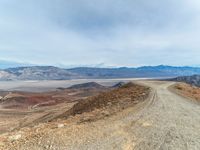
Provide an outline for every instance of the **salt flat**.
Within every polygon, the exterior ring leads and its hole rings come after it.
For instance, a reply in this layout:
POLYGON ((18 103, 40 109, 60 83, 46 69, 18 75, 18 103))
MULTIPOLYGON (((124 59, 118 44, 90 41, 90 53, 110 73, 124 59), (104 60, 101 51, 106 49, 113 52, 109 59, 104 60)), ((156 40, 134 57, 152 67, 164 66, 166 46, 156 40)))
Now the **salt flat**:
POLYGON ((125 78, 123 79, 85 79, 67 80, 51 80, 33 81, 0 81, 0 90, 3 91, 18 91, 37 92, 43 92, 56 90, 56 88, 60 87, 65 88, 69 87, 75 84, 79 84, 89 82, 96 82, 101 84, 105 86, 111 86, 120 81, 126 82, 134 80, 138 80, 145 79, 147 78, 125 78))

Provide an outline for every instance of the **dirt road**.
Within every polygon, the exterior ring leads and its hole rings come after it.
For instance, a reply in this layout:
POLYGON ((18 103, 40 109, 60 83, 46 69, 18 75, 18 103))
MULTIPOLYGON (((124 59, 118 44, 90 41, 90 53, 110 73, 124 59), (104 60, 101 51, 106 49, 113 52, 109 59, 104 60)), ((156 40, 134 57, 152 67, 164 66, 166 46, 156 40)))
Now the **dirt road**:
POLYGON ((134 149, 156 149, 167 150, 171 149, 176 150, 180 149, 181 150, 200 150, 200 105, 195 104, 190 101, 171 92, 168 87, 173 83, 161 82, 148 82, 144 84, 152 87, 155 91, 155 98, 153 104, 139 113, 141 116, 138 123, 137 121, 131 128, 136 129, 133 134, 138 138, 135 142, 135 146, 134 149), (143 126, 140 125, 141 120, 143 122, 143 126))
POLYGON ((173 84, 169 82, 141 81, 140 83, 146 84, 148 86, 152 87, 153 91, 152 96, 149 100, 133 108, 129 108, 113 116, 94 122, 89 122, 78 124, 66 125, 66 127, 49 130, 41 135, 41 137, 36 137, 14 145, 15 149, 25 150, 23 149, 41 150, 45 149, 66 150, 110 150, 114 149, 119 150, 200 150, 200 105, 194 103, 171 92, 168 87, 173 84))

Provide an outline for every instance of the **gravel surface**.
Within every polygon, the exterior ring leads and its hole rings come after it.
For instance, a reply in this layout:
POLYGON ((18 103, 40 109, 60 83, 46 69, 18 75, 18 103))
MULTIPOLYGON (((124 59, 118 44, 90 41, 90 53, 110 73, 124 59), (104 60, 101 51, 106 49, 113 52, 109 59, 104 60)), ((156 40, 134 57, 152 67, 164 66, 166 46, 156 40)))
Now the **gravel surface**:
POLYGON ((152 93, 149 99, 139 104, 135 107, 128 108, 112 116, 93 122, 79 123, 81 124, 63 122, 62 126, 60 121, 57 125, 42 125, 39 127, 35 127, 35 130, 28 133, 33 135, 23 135, 22 131, 11 137, 12 140, 18 138, 15 142, 11 142, 2 148, 2 150, 10 149, 15 150, 42 150, 46 149, 51 150, 114 150, 200 150, 200 105, 194 103, 169 91, 168 87, 172 85, 172 82, 146 81, 142 81, 138 83, 144 84, 152 88, 152 93))

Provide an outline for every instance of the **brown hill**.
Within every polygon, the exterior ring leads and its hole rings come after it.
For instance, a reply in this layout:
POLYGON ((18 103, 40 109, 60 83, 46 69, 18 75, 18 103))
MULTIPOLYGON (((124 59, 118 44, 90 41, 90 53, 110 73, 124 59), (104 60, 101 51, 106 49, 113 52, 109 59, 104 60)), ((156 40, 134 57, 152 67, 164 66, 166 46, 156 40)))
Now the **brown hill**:
POLYGON ((117 88, 121 87, 127 83, 124 82, 120 82, 118 83, 111 87, 116 88, 117 88))
POLYGON ((109 89, 96 83, 84 83, 86 84, 75 85, 70 88, 66 89, 65 88, 59 89, 56 91, 38 93, 22 92, 16 92, 18 91, 10 92, 0 92, 0 103, 1 107, 5 108, 14 109, 21 109, 34 108, 44 106, 50 106, 65 102, 71 102, 86 98, 90 96, 92 96, 104 91, 108 90, 109 89))
POLYGON ((85 89, 94 88, 98 89, 105 88, 105 87, 95 82, 86 82, 88 83, 78 84, 74 85, 68 88, 69 89, 85 89))
MULTIPOLYGON (((76 104, 69 110, 60 116, 63 117, 67 117, 72 115, 81 114, 87 112, 91 112, 95 110, 101 109, 105 110, 109 112, 109 114, 112 114, 116 112, 126 108, 134 105, 148 97, 150 90, 149 88, 138 85, 131 83, 127 83, 119 88, 115 89, 105 92, 101 93, 97 95, 80 101, 76 104)), ((98 115, 97 113, 95 117, 98 118, 98 115)))

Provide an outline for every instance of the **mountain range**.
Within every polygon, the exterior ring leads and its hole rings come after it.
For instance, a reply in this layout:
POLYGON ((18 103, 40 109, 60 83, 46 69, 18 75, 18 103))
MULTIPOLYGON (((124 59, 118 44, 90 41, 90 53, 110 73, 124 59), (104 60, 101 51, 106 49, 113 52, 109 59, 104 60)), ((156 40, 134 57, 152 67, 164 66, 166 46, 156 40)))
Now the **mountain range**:
POLYGON ((125 67, 117 68, 100 68, 84 67, 80 67, 68 69, 65 69, 52 66, 38 66, 18 67, 5 69, 1 69, 0 72, 0 80, 59 80, 80 79, 98 79, 103 78, 101 79, 116 78, 166 78, 170 77, 187 76, 193 75, 200 74, 200 68, 198 67, 178 67, 159 65, 161 66, 147 66, 135 68, 129 68, 125 67))
POLYGON ((169 80, 179 82, 184 82, 191 85, 195 86, 200 87, 200 75, 193 75, 191 76, 182 76, 171 79, 169 80))

